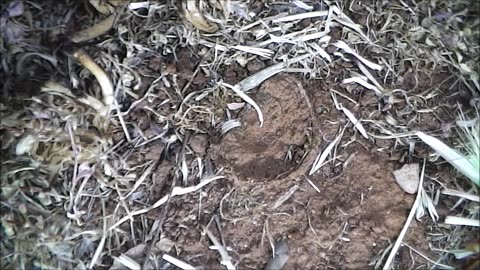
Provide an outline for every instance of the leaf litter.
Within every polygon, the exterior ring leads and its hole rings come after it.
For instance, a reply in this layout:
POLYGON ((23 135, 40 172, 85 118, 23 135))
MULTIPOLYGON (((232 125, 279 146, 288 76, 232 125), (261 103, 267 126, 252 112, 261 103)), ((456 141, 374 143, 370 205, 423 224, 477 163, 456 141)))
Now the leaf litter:
MULTIPOLYGON (((326 123, 337 125, 335 130, 341 130, 341 135, 328 134, 335 139, 328 144, 311 118, 313 128, 299 144, 282 142, 290 150, 291 168, 278 176, 282 179, 301 177, 295 173, 311 167, 310 174, 316 178, 306 180, 315 193, 326 192, 329 199, 328 188, 319 176, 331 175, 348 169, 349 158, 343 159, 343 152, 355 160, 360 157, 348 152, 357 144, 393 142, 392 153, 409 149, 403 158, 418 158, 422 150, 412 147, 415 134, 426 139, 433 130, 423 119, 434 114, 437 117, 449 117, 442 111, 445 108, 459 110, 460 104, 436 104, 442 91, 450 91, 455 86, 478 100, 478 32, 475 27, 479 23, 471 20, 471 13, 463 2, 427 7, 428 4, 410 5, 401 1, 397 4, 365 5, 331 2, 292 1, 291 3, 271 3, 262 7, 233 1, 182 1, 178 7, 173 2, 136 1, 124 6, 121 1, 92 1, 78 13, 69 11, 80 8, 78 3, 68 1, 53 7, 49 3, 11 1, 2 7, 1 54, 5 56, 0 78, 5 82, 0 107, 2 117, 2 232, 8 237, 2 240, 2 254, 13 254, 2 258, 2 266, 17 268, 88 268, 97 265, 107 266, 117 262, 131 269, 139 269, 147 265, 166 265, 167 262, 189 270, 195 263, 195 257, 176 258, 167 254, 151 256, 154 243, 148 243, 144 256, 136 257, 117 249, 123 244, 139 247, 145 232, 151 228, 149 215, 156 215, 159 228, 170 228, 172 217, 167 209, 175 209, 180 198, 186 201, 199 196, 197 215, 209 215, 209 195, 224 186, 219 179, 235 177, 212 165, 210 153, 199 154, 187 147, 189 132, 208 134, 211 127, 221 131, 222 136, 248 131, 252 123, 244 112, 255 108, 261 128, 268 128, 276 111, 267 109, 274 100, 264 99, 254 89, 278 77, 278 74, 291 72, 310 80, 325 79, 334 102, 323 100, 345 115, 326 123), (181 79, 182 70, 169 71, 168 56, 176 54, 178 46, 195 50, 201 61, 196 61, 195 72, 181 79), (432 76, 432 70, 450 70, 456 80, 449 90, 439 87, 420 89, 423 73, 432 76), (256 59, 267 63, 266 67, 247 76, 223 77, 226 68, 236 62, 245 64, 256 59), (143 69, 142 62, 158 58, 164 65, 151 72, 143 69), (158 169, 167 160, 175 163, 167 177, 155 180, 160 174, 158 169), (346 136, 349 121, 366 140, 346 136), (145 159, 151 145, 162 144, 159 154, 145 159), (362 97, 373 91, 375 99, 371 106, 364 106, 362 97), (348 108, 338 102, 337 95, 354 102, 355 108, 348 108), (367 23, 355 14, 357 11, 368 13, 367 23), (43 20, 48 27, 40 27, 30 19, 43 20), (201 75, 209 78, 208 83, 195 81, 201 75), (420 21, 418 15, 429 9, 428 16, 420 21), (61 50, 53 50, 51 44, 61 45, 61 50), (83 30, 78 21, 90 25, 83 30), (235 91, 224 91, 225 85, 235 91), (151 184, 162 183, 163 188, 151 184), (12 92, 14 84, 19 90, 12 92)), ((305 187, 280 180, 276 201, 271 201, 278 209, 288 209, 303 196, 305 187)), ((208 236, 218 249, 221 259, 219 263, 229 270, 244 262, 236 251, 228 253, 224 242, 224 235, 219 231, 221 242, 211 233, 208 236)), ((429 193, 435 193, 438 185, 433 184, 433 190, 424 190, 421 186, 421 209, 427 209, 434 221, 439 217, 429 193)), ((236 191, 226 202, 250 210, 262 206, 262 202, 244 198, 236 191)), ((437 242, 443 249, 458 249, 466 232, 456 228, 450 242, 437 242)), ((309 91, 298 98, 307 100, 309 113, 302 114, 318 117, 323 106, 308 99, 319 94, 309 91)), ((311 198, 305 203, 308 222, 313 233, 320 230, 311 224, 311 198)), ((465 204, 470 219, 478 217, 471 204, 465 204)), ((269 236, 272 244, 272 231, 275 237, 282 235, 280 228, 269 228, 269 236)), ((464 218, 446 219, 447 224, 471 222, 464 218)), ((267 212, 266 215, 299 215, 296 212, 267 212)), ((193 225, 188 222, 191 213, 180 223, 183 229, 193 225)), ((467 115, 471 115, 471 107, 465 106, 467 115)), ((421 254, 429 266, 432 260, 421 254)), ((451 257, 443 257, 443 261, 452 263, 451 257)), ((453 187, 459 190, 461 179, 453 187)), ((333 263, 325 256, 326 265, 333 263)), ((428 162, 437 162, 434 155, 428 162)), ((459 191, 442 194, 463 194, 459 191)), ((466 192, 459 197, 470 198, 466 192)), ((193 239, 191 226, 188 234, 193 239)), ((364 193, 359 191, 363 203, 364 193)))

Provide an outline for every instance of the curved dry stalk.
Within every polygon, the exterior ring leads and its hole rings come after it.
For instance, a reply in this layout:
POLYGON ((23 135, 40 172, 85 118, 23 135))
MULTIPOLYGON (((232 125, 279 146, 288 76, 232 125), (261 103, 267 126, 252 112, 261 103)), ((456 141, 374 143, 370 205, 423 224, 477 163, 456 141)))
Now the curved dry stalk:
POLYGON ((73 34, 70 38, 71 41, 75 43, 79 43, 96 38, 108 32, 113 26, 115 18, 115 15, 110 15, 110 16, 94 25, 90 27, 77 32, 73 34))
POLYGON ((110 79, 106 73, 88 54, 85 50, 79 49, 73 54, 74 58, 78 61, 88 70, 95 76, 97 80, 101 87, 102 91, 103 101, 105 105, 110 107, 113 103, 114 98, 114 94, 113 85, 110 79))

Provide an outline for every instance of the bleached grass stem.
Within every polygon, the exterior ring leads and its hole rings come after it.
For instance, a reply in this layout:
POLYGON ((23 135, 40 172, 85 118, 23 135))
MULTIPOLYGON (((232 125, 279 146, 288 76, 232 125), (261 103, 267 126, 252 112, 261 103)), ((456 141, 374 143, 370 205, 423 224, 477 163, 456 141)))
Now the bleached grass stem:
POLYGON ((389 255, 385 263, 383 268, 384 270, 388 270, 392 268, 393 261, 407 231, 409 227, 411 222, 415 216, 416 210, 421 200, 421 196, 423 187, 423 182, 424 178, 426 161, 424 159, 422 170, 418 187, 417 194, 416 198, 411 208, 410 212, 404 225, 392 249, 391 250, 389 255))

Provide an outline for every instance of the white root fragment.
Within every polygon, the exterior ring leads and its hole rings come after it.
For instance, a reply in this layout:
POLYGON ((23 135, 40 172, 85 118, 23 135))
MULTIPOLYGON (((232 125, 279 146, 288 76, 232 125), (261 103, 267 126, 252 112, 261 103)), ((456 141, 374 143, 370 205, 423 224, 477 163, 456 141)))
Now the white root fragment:
POLYGON ((113 105, 114 95, 114 88, 112 83, 110 79, 106 73, 88 54, 85 50, 79 49, 73 54, 74 58, 78 61, 88 70, 94 75, 98 82, 100 86, 102 91, 103 101, 106 106, 110 107, 113 105))

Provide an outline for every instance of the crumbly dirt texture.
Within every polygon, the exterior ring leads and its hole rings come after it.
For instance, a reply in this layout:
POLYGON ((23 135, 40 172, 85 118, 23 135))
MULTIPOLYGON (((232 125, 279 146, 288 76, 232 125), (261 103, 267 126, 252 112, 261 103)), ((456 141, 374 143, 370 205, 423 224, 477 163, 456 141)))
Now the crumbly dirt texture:
POLYGON ((301 81, 293 76, 278 76, 264 83, 255 94, 255 99, 261 108, 264 115, 264 125, 260 128, 257 113, 252 109, 245 109, 240 116, 242 127, 226 134, 222 139, 220 145, 212 147, 212 156, 222 164, 232 167, 239 176, 258 180, 263 179, 274 179, 290 171, 295 165, 293 159, 287 160, 286 155, 289 149, 301 149, 306 141, 306 133, 309 122, 310 113, 304 97, 300 92, 301 81))
MULTIPOLYGON (((334 111, 318 120, 312 119, 301 90, 302 81, 292 75, 279 75, 263 83, 254 96, 266 117, 264 127, 259 127, 257 115, 253 108, 247 108, 239 116, 244 126, 227 134, 219 144, 210 146, 210 153, 219 166, 225 166, 228 171, 228 178, 233 180, 229 191, 223 194, 222 202, 217 212, 222 218, 221 225, 226 245, 233 248, 240 261, 239 267, 243 269, 262 269, 273 254, 266 233, 274 240, 286 239, 290 252, 284 269, 299 268, 313 269, 364 268, 371 262, 373 257, 386 248, 401 230, 415 196, 404 193, 394 180, 392 172, 396 166, 396 161, 389 161, 389 155, 371 150, 362 145, 362 139, 341 156, 354 156, 349 164, 341 170, 330 167, 309 178, 320 191, 316 191, 306 180, 312 159, 299 164, 294 161, 284 161, 289 147, 301 150, 306 142, 307 129, 312 126, 321 126, 326 138, 334 137, 337 126, 329 120, 344 117, 334 111), (299 187, 291 197, 278 208, 272 209, 277 200, 295 186, 299 187), (312 125, 316 120, 318 125, 312 125)), ((421 249, 426 249, 422 228, 414 223, 406 239, 421 249)), ((330 104, 331 100, 328 93, 317 91, 312 93, 314 104, 330 104)), ((194 248, 190 245, 185 256, 199 252, 206 247, 194 248)), ((215 204, 219 197, 208 198, 208 205, 215 204)), ((211 252, 209 256, 213 262, 217 255, 211 252)), ((179 241, 179 245, 185 247, 190 244, 179 241)), ((199 266, 204 262, 203 258, 198 260, 199 266)), ((410 258, 404 258, 406 265, 410 258)))

